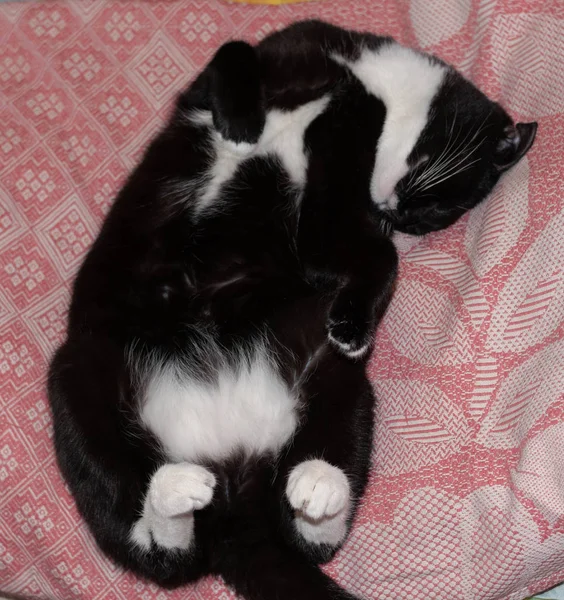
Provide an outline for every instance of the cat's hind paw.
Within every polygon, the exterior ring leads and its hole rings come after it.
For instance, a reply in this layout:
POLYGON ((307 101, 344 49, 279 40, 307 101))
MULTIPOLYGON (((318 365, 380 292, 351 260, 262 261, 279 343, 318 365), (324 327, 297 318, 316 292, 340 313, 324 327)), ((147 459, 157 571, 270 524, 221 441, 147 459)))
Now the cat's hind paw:
POLYGON ((322 460, 312 459, 298 464, 290 473, 286 489, 286 494, 291 506, 299 513, 304 515, 310 519, 318 520, 328 517, 332 517, 344 510, 350 502, 350 486, 347 478, 342 470, 322 460))
POLYGON ((163 517, 173 517, 204 508, 211 502, 216 481, 215 476, 207 469, 198 465, 187 463, 180 463, 176 464, 166 464, 159 468, 152 478, 149 489, 148 496, 154 510, 163 517))
POLYGON ((192 546, 194 535, 194 511, 204 508, 211 502, 216 481, 214 474, 201 466, 187 463, 167 464, 160 467, 152 477, 144 503, 142 517, 135 522, 130 534, 130 540, 136 547, 148 552, 153 542, 162 548, 187 550, 192 546))
POLYGON ((308 543, 318 547, 327 546, 335 549, 343 542, 347 534, 351 502, 350 484, 347 477, 342 470, 322 460, 307 460, 297 465, 290 474, 287 485, 286 492, 289 502, 295 510, 294 525, 298 534, 308 543))

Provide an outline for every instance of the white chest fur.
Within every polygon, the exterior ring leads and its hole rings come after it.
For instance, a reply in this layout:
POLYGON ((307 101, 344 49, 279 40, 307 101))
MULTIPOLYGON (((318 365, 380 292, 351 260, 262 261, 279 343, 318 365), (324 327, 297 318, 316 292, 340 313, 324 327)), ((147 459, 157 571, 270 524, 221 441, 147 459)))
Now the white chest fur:
POLYGON ((141 410, 141 421, 159 440, 168 456, 175 461, 222 460, 239 451, 252 455, 279 451, 292 435, 298 423, 297 400, 280 377, 263 352, 258 351, 252 359, 244 360, 234 368, 226 367, 219 371, 214 383, 206 383, 189 377, 179 378, 166 369, 153 377, 149 385, 141 410))
MULTIPOLYGON (((216 131, 212 134, 213 158, 208 174, 208 182, 197 201, 195 213, 201 213, 214 205, 223 185, 230 180, 244 161, 254 156, 275 156, 280 159, 290 179, 295 185, 303 186, 306 178, 307 158, 304 146, 304 136, 309 125, 324 111, 330 100, 328 95, 305 104, 292 111, 270 110, 267 115, 264 129, 257 144, 238 144, 222 139, 216 131)), ((212 114, 207 111, 200 111, 192 114, 189 118, 192 123, 201 126, 212 127, 212 114)))

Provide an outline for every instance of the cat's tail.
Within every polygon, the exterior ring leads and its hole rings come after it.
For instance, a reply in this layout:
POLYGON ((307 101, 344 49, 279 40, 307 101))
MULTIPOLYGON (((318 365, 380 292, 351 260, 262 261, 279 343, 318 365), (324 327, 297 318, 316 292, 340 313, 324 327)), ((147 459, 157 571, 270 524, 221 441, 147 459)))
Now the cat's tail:
POLYGON ((283 545, 279 545, 273 540, 263 539, 244 544, 237 544, 237 548, 225 554, 217 568, 227 584, 246 600, 362 600, 357 596, 349 593, 339 586, 316 565, 299 556, 283 545))

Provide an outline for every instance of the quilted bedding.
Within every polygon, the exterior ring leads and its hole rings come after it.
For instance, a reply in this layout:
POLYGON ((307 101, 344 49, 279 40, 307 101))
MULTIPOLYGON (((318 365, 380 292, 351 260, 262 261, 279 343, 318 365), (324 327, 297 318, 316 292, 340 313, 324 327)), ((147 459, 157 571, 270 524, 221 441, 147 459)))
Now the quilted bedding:
POLYGON ((146 143, 162 123, 175 93, 203 66, 219 43, 232 36, 255 40, 293 20, 315 16, 346 26, 393 34, 402 42, 429 50, 451 62, 510 110, 517 120, 539 120, 538 140, 529 155, 505 177, 493 196, 450 230, 421 238, 398 237, 402 257, 399 287, 378 336, 369 371, 380 401, 375 413, 376 433, 371 484, 350 539, 328 570, 346 587, 371 599, 519 600, 564 579, 564 165, 564 4, 559 0, 390 0, 322 1, 271 7, 198 0, 139 2, 86 0, 2 5, 0 17, 0 590, 32 599, 127 600, 219 600, 233 597, 220 582, 211 580, 169 594, 124 574, 98 552, 57 471, 52 450, 52 429, 44 390, 45 364, 63 334, 69 284, 116 191, 146 143))

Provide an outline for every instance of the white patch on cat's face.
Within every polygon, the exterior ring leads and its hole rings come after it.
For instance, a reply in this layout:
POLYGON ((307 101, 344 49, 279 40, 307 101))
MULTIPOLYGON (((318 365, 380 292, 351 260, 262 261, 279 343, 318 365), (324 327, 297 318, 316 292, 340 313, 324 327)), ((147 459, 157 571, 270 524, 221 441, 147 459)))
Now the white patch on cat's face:
MULTIPOLYGON (((324 111, 330 99, 328 95, 303 105, 292 111, 271 110, 267 114, 264 129, 257 144, 237 143, 224 139, 214 131, 213 138, 213 156, 215 157, 208 173, 209 181, 197 202, 196 212, 200 213, 214 204, 219 195, 221 189, 235 174, 242 162, 252 157, 274 155, 280 159, 291 181, 298 186, 303 186, 306 180, 307 160, 304 147, 305 132, 314 119, 324 111)), ((213 127, 211 112, 199 111, 191 114, 189 118, 192 123, 199 126, 213 127)))
POLYGON ((172 367, 154 367, 148 375, 149 383, 140 412, 140 418, 143 425, 155 435, 169 458, 174 461, 198 462, 204 460, 223 460, 239 451, 251 456, 278 452, 293 434, 298 423, 297 398, 280 377, 275 367, 268 358, 267 350, 258 345, 251 357, 242 358, 236 366, 218 366, 214 382, 208 382, 172 367))
POLYGON ((386 108, 386 116, 383 130, 378 143, 375 165, 371 182, 371 192, 374 202, 384 209, 396 209, 398 198, 394 192, 397 184, 410 170, 407 160, 419 138, 427 122, 431 103, 442 83, 446 72, 446 67, 433 62, 426 56, 393 42, 374 50, 364 49, 359 59, 355 61, 350 61, 338 56, 333 57, 340 63, 346 65, 361 82, 367 91, 383 101, 386 108))

